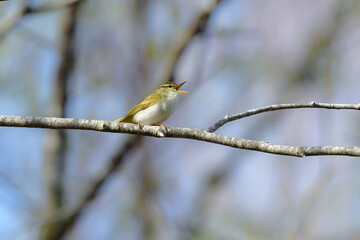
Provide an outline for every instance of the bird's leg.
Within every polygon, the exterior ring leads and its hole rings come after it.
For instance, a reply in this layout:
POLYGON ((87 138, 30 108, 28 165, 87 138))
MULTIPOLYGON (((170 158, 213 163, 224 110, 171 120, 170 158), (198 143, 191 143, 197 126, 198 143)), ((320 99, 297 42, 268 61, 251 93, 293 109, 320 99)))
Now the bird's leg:
POLYGON ((143 126, 141 122, 139 121, 138 120, 137 124, 139 128, 142 128, 143 126))

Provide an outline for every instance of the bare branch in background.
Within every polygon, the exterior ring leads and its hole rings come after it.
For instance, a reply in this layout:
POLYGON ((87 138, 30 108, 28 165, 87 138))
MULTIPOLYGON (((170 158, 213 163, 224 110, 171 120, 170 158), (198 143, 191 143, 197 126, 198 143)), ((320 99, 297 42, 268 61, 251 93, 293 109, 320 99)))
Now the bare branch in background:
MULTIPOLYGON (((0 115, 0 126, 17 127, 47 128, 56 129, 69 129, 90 130, 106 132, 112 132, 133 134, 156 137, 166 138, 182 138, 198 140, 237 148, 257 151, 274 154, 301 157, 321 155, 333 155, 356 156, 360 156, 360 148, 352 146, 320 146, 316 147, 294 146, 288 146, 271 144, 267 142, 242 139, 215 134, 205 130, 200 129, 180 128, 166 128, 155 126, 144 126, 140 129, 136 124, 111 122, 105 121, 80 119, 60 118, 28 117, 0 115)), ((347 109, 360 110, 360 105, 313 103, 307 104, 299 104, 295 106, 292 104, 278 105, 274 105, 263 108, 252 110, 251 111, 259 113, 266 111, 271 111, 292 108, 317 108, 340 109, 347 109)), ((250 116, 255 114, 250 112, 250 116)))
POLYGON ((186 31, 179 36, 178 42, 176 48, 172 50, 172 54, 166 64, 165 71, 164 82, 170 81, 174 81, 174 74, 175 70, 180 58, 183 54, 185 50, 190 43, 198 33, 201 33, 205 31, 207 27, 209 19, 211 15, 216 9, 224 0, 216 0, 213 4, 206 9, 201 12, 195 19, 187 31, 186 31))
POLYGON ((140 136, 136 136, 134 137, 128 138, 127 142, 123 146, 116 156, 114 155, 108 167, 103 171, 95 182, 88 189, 82 201, 73 209, 68 212, 59 212, 58 216, 53 216, 55 217, 49 219, 49 224, 56 225, 58 229, 57 234, 52 236, 51 240, 58 240, 62 239, 68 233, 69 233, 76 223, 78 219, 82 216, 84 209, 96 198, 99 191, 106 183, 108 178, 115 172, 118 170, 119 166, 123 165, 126 157, 136 145, 135 142, 139 141, 140 136))
POLYGON ((0 40, 4 37, 9 30, 10 30, 26 15, 45 12, 50 11, 59 10, 59 9, 67 7, 80 1, 82 0, 76 0, 60 1, 54 2, 44 5, 40 7, 33 7, 27 6, 27 4, 28 0, 21 0, 16 2, 19 6, 14 10, 9 12, 0 18, 0 40))
MULTIPOLYGON (((23 15, 26 8, 27 0, 21 0, 16 2, 16 6, 11 9, 6 9, 6 11, 0 19, 0 40, 4 37, 7 32, 17 23, 19 19, 21 19, 23 15)), ((10 4, 8 3, 2 3, 5 4, 10 4)))
POLYGON ((24 14, 31 14, 44 12, 57 10, 68 7, 71 5, 78 3, 78 2, 82 0, 69 0, 65 1, 53 1, 50 3, 48 3, 38 7, 31 7, 29 6, 25 8, 24 14))
POLYGON ((217 122, 212 126, 207 129, 207 131, 212 132, 214 132, 221 127, 227 123, 233 121, 243 118, 262 113, 267 112, 279 110, 291 109, 306 108, 314 108, 333 109, 340 110, 344 109, 353 110, 360 110, 360 104, 335 104, 323 103, 309 102, 311 103, 290 104, 286 104, 272 105, 260 108, 254 109, 241 113, 233 115, 227 115, 222 119, 217 122))

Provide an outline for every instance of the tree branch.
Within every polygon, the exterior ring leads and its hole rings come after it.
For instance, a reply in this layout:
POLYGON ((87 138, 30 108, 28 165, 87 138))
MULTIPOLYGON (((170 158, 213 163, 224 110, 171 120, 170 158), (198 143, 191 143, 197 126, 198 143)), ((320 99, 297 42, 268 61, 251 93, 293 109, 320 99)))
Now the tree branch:
POLYGON ((279 110, 289 109, 306 108, 315 108, 332 109, 341 110, 345 109, 350 110, 360 110, 360 103, 358 104, 337 104, 321 103, 317 103, 313 101, 313 102, 306 103, 284 104, 272 105, 259 108, 250 110, 242 113, 240 113, 233 115, 227 115, 222 119, 217 122, 212 126, 207 129, 207 131, 212 133, 214 132, 227 123, 233 121, 243 118, 262 113, 267 112, 279 110))
POLYGON ((30 117, 12 116, 0 115, 0 126, 15 127, 45 128, 56 129, 68 129, 89 130, 105 132, 124 133, 142 135, 155 137, 180 138, 191 139, 218 144, 235 148, 251 150, 274 154, 301 157, 320 155, 335 155, 356 156, 360 156, 360 148, 352 146, 324 146, 312 147, 294 146, 276 145, 266 142, 249 140, 225 136, 209 132, 201 129, 179 128, 167 127, 166 129, 156 126, 150 126, 146 125, 140 128, 135 124, 127 123, 120 123, 97 120, 76 119, 68 118, 36 117, 30 117))

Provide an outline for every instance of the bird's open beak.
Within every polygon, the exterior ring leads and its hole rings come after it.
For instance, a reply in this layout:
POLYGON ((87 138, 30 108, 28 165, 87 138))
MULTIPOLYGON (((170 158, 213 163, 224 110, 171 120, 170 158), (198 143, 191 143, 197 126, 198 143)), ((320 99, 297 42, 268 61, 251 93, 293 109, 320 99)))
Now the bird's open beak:
POLYGON ((176 89, 178 93, 187 93, 187 91, 181 91, 177 89, 180 89, 181 86, 187 82, 184 82, 180 84, 175 87, 175 89, 176 89))

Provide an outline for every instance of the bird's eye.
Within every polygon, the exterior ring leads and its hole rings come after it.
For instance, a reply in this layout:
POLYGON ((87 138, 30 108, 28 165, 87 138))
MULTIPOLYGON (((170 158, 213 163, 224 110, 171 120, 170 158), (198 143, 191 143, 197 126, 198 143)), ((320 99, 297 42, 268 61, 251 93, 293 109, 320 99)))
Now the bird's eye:
POLYGON ((167 86, 170 88, 171 88, 171 85, 167 86))

